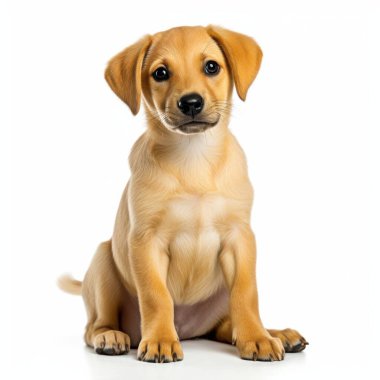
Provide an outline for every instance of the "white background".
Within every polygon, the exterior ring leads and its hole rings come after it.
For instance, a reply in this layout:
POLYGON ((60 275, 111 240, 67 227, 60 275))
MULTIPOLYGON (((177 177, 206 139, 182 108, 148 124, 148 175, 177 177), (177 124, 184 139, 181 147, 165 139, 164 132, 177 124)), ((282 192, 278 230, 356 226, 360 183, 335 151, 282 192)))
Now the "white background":
MULTIPOLYGON (((1 345, 9 355, 10 378, 69 379, 198 378, 307 379, 366 376, 374 379, 379 372, 375 356, 379 354, 377 327, 378 305, 377 264, 375 242, 379 228, 375 197, 378 188, 377 149, 378 75, 379 61, 378 42, 380 13, 375 1, 141 1, 35 1, 9 1, 8 11, 12 12, 12 233, 2 269, 7 314, 2 328, 10 341, 1 345), (180 25, 207 25, 212 22, 254 37, 265 52, 262 68, 244 104, 236 98, 231 127, 246 152, 255 193, 252 222, 258 242, 258 276, 262 319, 267 327, 299 329, 311 344, 304 353, 287 355, 282 363, 259 363, 239 360, 234 347, 203 341, 184 342, 184 362, 160 366, 138 362, 135 351, 124 357, 101 357, 84 347, 82 336, 86 319, 81 299, 62 294, 55 286, 56 277, 68 271, 81 280, 98 243, 110 237, 120 196, 129 175, 127 159, 132 144, 144 130, 144 115, 133 117, 126 106, 111 92, 102 76, 107 60, 143 35, 180 25)), ((9 83, 9 55, 5 56, 2 76, 9 83)), ((2 155, 9 149, 2 138, 2 155)), ((7 232, 9 218, 3 231, 7 232)))

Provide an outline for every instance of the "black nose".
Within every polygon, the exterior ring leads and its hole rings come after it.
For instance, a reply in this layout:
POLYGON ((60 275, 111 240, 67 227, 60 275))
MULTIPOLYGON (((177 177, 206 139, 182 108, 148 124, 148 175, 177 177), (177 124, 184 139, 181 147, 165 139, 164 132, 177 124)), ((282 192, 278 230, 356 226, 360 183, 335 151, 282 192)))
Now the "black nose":
POLYGON ((203 99, 199 94, 195 93, 192 93, 181 97, 177 104, 179 109, 186 115, 193 116, 201 112, 203 108, 204 103, 203 99))

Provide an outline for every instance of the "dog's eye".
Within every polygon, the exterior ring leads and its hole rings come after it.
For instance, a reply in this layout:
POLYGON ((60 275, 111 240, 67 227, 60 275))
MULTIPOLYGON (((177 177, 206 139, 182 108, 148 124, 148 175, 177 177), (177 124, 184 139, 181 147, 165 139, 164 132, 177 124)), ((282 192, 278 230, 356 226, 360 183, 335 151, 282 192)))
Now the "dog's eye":
POLYGON ((159 82, 164 81, 169 79, 169 74, 168 70, 164 67, 159 67, 154 71, 152 75, 155 81, 159 82))
POLYGON ((215 75, 219 73, 220 67, 218 63, 212 60, 208 61, 207 61, 204 66, 204 72, 208 75, 215 75))

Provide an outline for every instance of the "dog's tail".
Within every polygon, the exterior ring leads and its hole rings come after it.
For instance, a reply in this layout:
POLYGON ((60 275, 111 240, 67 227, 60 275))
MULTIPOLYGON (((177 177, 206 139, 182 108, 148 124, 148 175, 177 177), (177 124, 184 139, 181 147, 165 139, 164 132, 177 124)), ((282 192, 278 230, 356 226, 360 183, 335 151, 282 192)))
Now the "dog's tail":
POLYGON ((67 274, 66 274, 59 277, 57 283, 58 287, 65 292, 75 295, 81 295, 82 293, 82 282, 74 279, 73 277, 67 274))

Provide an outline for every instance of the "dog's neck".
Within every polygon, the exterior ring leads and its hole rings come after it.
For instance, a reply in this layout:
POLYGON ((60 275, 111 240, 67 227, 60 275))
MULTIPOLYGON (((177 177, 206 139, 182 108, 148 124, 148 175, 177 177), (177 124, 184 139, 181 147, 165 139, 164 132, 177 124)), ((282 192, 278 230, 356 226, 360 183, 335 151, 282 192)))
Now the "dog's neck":
POLYGON ((148 129, 142 137, 142 140, 136 144, 132 157, 134 157, 133 161, 137 167, 142 164, 141 155, 148 155, 159 165, 160 169, 173 174, 178 178, 182 178, 184 182, 191 182, 202 188, 211 186, 213 179, 223 165, 231 136, 227 126, 227 120, 223 120, 214 127, 198 134, 186 135, 170 131, 158 120, 148 117, 148 129), (141 151, 139 147, 146 146, 141 151))

